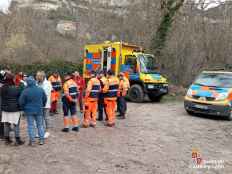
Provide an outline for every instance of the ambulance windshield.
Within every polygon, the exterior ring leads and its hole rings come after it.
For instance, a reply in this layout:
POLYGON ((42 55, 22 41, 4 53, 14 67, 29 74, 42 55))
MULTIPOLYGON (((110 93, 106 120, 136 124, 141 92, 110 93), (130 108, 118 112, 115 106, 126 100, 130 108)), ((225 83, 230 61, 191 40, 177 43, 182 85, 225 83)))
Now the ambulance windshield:
POLYGON ((157 68, 157 66, 155 66, 155 60, 154 56, 150 55, 142 54, 138 56, 140 63, 141 72, 144 73, 154 73, 157 71, 155 71, 157 68))

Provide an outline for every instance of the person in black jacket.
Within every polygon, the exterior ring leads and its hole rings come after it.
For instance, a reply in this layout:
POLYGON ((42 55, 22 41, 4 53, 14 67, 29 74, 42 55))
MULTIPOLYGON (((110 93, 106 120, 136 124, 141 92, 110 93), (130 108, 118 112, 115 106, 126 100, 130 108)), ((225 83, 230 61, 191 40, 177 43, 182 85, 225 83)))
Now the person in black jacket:
MULTIPOLYGON (((0 73, 0 107, 1 105, 1 97, 2 99, 1 94, 2 96, 1 91, 2 87, 5 81, 5 76, 6 72, 3 70, 1 70, 0 73)), ((0 122, 0 139, 3 139, 4 137, 4 123, 0 122)), ((1 119, 2 113, 1 106, 0 109, 0 121, 1 119)))
POLYGON ((20 94, 20 90, 14 84, 14 76, 11 74, 7 73, 6 76, 5 83, 2 87, 2 101, 1 105, 2 113, 2 122, 5 123, 4 128, 4 133, 6 144, 10 144, 13 142, 10 138, 10 133, 11 125, 15 126, 14 127, 16 143, 16 145, 21 145, 25 143, 20 139, 19 127, 20 113, 20 109, 18 101, 20 94))

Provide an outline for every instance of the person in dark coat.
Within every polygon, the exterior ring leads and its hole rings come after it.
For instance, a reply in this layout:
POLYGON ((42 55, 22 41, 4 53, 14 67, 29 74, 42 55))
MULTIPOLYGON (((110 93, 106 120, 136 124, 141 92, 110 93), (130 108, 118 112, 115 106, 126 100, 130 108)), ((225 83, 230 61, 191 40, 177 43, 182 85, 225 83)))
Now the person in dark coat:
POLYGON ((10 144, 13 142, 10 138, 10 134, 11 126, 12 124, 14 127, 15 137, 16 141, 16 145, 21 145, 25 143, 20 139, 20 133, 19 129, 20 117, 21 114, 19 105, 18 100, 20 95, 20 91, 19 88, 16 87, 14 83, 14 77, 12 74, 8 74, 8 72, 6 75, 5 84, 3 85, 1 90, 2 94, 1 93, 2 100, 1 107, 2 111, 2 115, 1 122, 5 123, 4 128, 4 135, 6 143, 6 144, 10 144))
MULTIPOLYGON (((1 91, 3 84, 4 86, 6 72, 3 70, 1 70, 0 73, 0 107, 1 105, 1 97, 2 99, 1 95, 2 97, 1 91)), ((0 139, 3 139, 4 137, 4 123, 0 122, 0 139)), ((2 113, 1 106, 0 109, 0 120, 1 122, 2 113)))
POLYGON ((28 132, 30 141, 29 142, 29 146, 34 146, 35 140, 35 133, 34 122, 36 122, 37 127, 40 141, 39 144, 42 145, 44 144, 44 136, 45 132, 43 124, 43 109, 46 105, 47 99, 46 95, 43 89, 37 86, 36 87, 36 82, 33 77, 28 77, 26 81, 27 83, 27 88, 23 90, 23 91, 19 99, 19 103, 26 116, 27 120, 28 132))

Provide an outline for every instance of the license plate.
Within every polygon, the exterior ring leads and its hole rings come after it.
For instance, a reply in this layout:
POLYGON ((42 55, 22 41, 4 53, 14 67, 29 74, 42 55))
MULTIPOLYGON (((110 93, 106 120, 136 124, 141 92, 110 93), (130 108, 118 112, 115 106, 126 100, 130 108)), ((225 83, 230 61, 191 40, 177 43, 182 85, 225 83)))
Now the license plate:
POLYGON ((203 109, 207 110, 208 108, 208 106, 200 105, 195 105, 195 107, 199 109, 203 109))

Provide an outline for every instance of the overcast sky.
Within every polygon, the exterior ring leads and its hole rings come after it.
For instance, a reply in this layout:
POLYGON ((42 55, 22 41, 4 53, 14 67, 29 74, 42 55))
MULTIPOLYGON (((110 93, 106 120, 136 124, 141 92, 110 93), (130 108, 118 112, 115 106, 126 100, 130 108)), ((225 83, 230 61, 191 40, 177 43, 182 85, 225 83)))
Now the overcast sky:
POLYGON ((0 0, 0 11, 6 14, 9 13, 8 9, 10 6, 12 0, 0 0))

